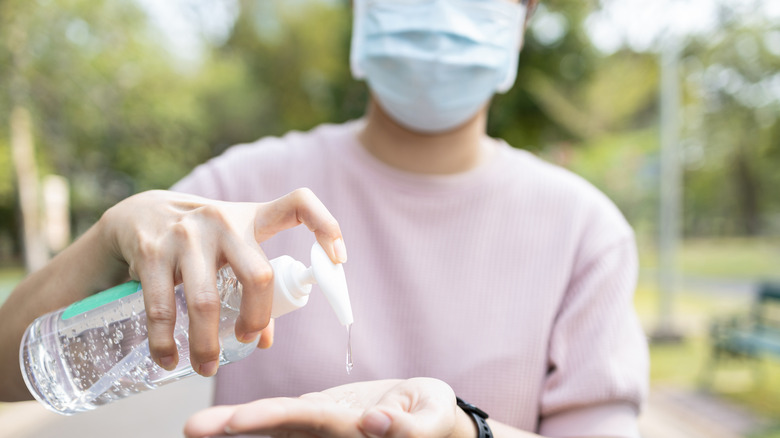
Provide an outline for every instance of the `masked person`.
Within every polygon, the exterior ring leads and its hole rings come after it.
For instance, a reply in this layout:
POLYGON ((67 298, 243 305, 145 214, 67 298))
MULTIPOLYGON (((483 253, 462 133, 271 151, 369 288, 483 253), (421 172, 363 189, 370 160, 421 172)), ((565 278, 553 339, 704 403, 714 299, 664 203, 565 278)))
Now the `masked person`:
MULTIPOLYGON (((353 75, 366 80, 372 95, 365 118, 238 146, 192 171, 173 191, 140 194, 116 205, 65 254, 92 259, 115 277, 124 269, 143 282, 153 358, 166 368, 176 361, 167 314, 173 282, 182 279, 189 293, 192 363, 203 376, 216 374, 216 319, 212 278, 217 267, 230 262, 246 289, 235 333, 239 339, 254 340, 261 329, 260 346, 269 347, 275 330, 268 327, 270 274, 266 259, 285 253, 306 261, 312 235, 301 227, 275 234, 304 222, 336 263, 346 261, 346 240, 351 260, 345 267, 355 319, 352 336, 355 365, 350 375, 343 370, 346 335, 323 298, 313 295, 306 308, 275 321, 276 344, 220 371, 216 376, 215 407, 192 416, 184 431, 190 436, 265 434, 288 436, 324 436, 527 437, 531 436, 638 437, 637 416, 647 385, 648 361, 646 343, 631 303, 638 265, 632 230, 611 201, 581 178, 486 135, 487 108, 493 93, 507 91, 514 82, 529 3, 506 0, 355 0, 351 60, 353 75)), ((103 284, 86 284, 82 277, 64 280, 74 291, 70 301, 103 284)), ((46 269, 61 276, 69 261, 59 258, 46 269)), ((19 288, 46 287, 47 280, 33 276, 19 288)))

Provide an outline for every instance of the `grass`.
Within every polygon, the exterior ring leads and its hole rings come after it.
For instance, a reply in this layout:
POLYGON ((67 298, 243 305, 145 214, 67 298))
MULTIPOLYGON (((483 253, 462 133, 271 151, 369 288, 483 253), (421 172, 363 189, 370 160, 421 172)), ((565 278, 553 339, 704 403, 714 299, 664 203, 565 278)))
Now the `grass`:
POLYGON ((709 277, 725 277, 749 279, 759 278, 780 280, 780 240, 760 239, 697 239, 687 241, 681 250, 680 257, 683 272, 689 275, 693 275, 709 277))
MULTIPOLYGON (((722 238, 718 239, 692 238, 682 242, 677 259, 681 273, 686 276, 750 280, 759 279, 780 280, 780 238, 722 238)), ((657 258, 654 244, 646 238, 639 241, 640 257, 643 269, 655 269, 657 265, 657 258)))
POLYGON ((759 432, 750 436, 749 438, 780 438, 780 426, 775 426, 763 431, 759 432))

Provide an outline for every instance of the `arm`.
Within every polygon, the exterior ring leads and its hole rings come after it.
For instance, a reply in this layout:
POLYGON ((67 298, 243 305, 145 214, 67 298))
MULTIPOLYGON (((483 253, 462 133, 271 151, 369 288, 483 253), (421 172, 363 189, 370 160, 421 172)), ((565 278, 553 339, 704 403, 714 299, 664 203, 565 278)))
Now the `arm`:
MULTIPOLYGON (((267 434, 283 436, 296 435, 341 438, 388 437, 396 438, 409 437, 473 438, 477 436, 476 426, 471 418, 456 404, 455 395, 450 386, 440 380, 429 378, 415 378, 407 380, 385 380, 353 383, 329 389, 322 392, 306 394, 298 398, 276 398, 259 400, 241 405, 211 407, 195 414, 187 421, 184 431, 186 436, 191 438, 229 434, 267 434)), ((531 438, 540 436, 488 419, 490 426, 496 438, 531 438)))
POLYGON ((556 436, 573 436, 586 430, 594 435, 620 433, 638 436, 636 418, 647 390, 649 361, 646 340, 633 307, 633 294, 638 264, 633 236, 627 235, 598 246, 591 246, 590 252, 575 269, 558 313, 550 338, 548 352, 549 367, 543 383, 544 389, 540 402, 540 434, 556 436))
POLYGON ((31 398, 21 378, 18 356, 20 341, 26 327, 37 317, 112 286, 130 277, 142 282, 152 358, 165 369, 174 369, 178 360, 173 334, 176 313, 173 292, 174 285, 183 281, 188 304, 191 364, 198 373, 208 376, 216 374, 219 352, 218 330, 220 305, 216 285, 216 270, 224 264, 230 264, 244 288, 239 317, 236 324, 236 337, 245 342, 258 342, 267 346, 271 341, 259 335, 269 324, 273 287, 273 271, 258 244, 280 231, 303 223, 309 228, 334 262, 345 262, 346 255, 338 223, 310 190, 299 189, 269 203, 235 203, 215 201, 195 196, 163 191, 145 192, 122 201, 107 211, 96 225, 38 272, 33 273, 20 283, 0 310, 0 400, 18 400, 31 398))
POLYGON ((24 384, 19 366, 19 349, 22 336, 27 326, 37 317, 84 298, 92 292, 105 289, 120 282, 127 274, 126 266, 111 256, 111 251, 102 237, 101 227, 99 222, 44 267, 26 277, 14 290, 0 309, 0 391, 0 400, 6 401, 31 400, 31 396, 24 384))

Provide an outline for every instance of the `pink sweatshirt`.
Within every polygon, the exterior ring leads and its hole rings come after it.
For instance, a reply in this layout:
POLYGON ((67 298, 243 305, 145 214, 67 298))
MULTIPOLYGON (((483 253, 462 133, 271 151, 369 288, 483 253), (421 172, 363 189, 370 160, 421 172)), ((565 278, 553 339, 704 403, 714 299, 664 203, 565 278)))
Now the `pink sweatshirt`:
MULTIPOLYGON (((217 375, 216 404, 241 403, 264 397, 297 395, 355 381, 423 376, 439 378, 450 384, 459 396, 482 408, 494 419, 541 435, 638 437, 636 417, 646 391, 648 375, 647 344, 631 304, 638 267, 633 232, 618 210, 605 196, 580 177, 494 139, 499 151, 490 161, 469 172, 448 176, 413 175, 387 166, 365 151, 356 138, 362 120, 339 125, 324 125, 305 133, 296 132, 235 147, 200 167, 173 188, 221 200, 259 202, 272 200, 302 186, 311 188, 340 223, 349 255, 345 268, 355 319, 352 332, 354 368, 349 376, 345 369, 346 333, 316 287, 306 307, 277 319, 274 347, 222 368, 217 375)), ((304 226, 280 233, 261 245, 270 259, 286 253, 307 264, 314 237, 304 226)))

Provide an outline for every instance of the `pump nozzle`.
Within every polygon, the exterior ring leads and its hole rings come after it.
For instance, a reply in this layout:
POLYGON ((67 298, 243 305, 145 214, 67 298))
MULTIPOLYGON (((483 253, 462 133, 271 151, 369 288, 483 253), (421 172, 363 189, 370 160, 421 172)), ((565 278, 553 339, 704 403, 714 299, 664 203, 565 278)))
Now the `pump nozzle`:
POLYGON ((333 263, 319 243, 315 243, 311 250, 311 269, 319 286, 342 325, 348 325, 353 323, 353 317, 344 270, 342 265, 333 263))
POLYGON ((353 323, 353 317, 343 265, 333 263, 319 244, 315 242, 311 251, 311 267, 307 268, 300 262, 288 256, 281 256, 270 261, 275 273, 275 290, 272 308, 272 317, 277 317, 301 307, 307 303, 311 288, 311 284, 317 283, 343 326, 353 323))

